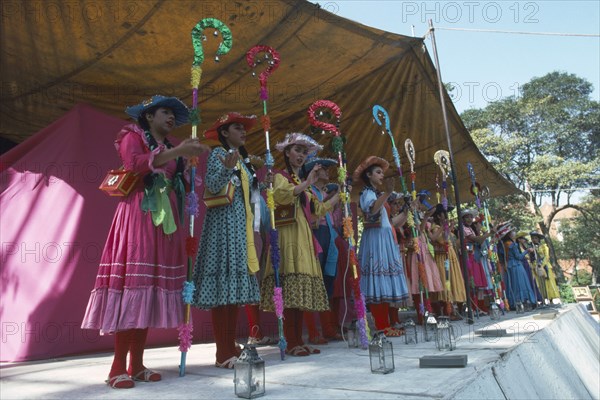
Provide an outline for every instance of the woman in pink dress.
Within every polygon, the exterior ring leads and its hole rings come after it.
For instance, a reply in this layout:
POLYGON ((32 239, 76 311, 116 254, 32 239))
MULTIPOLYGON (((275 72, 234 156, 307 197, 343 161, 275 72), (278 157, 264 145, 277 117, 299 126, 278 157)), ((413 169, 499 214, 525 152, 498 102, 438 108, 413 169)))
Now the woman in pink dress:
POLYGON ((469 279, 464 283, 470 285, 475 290, 471 293, 473 297, 472 301, 480 311, 487 312, 487 308, 484 303, 483 298, 488 287, 488 283, 482 263, 476 259, 475 255, 476 245, 483 243, 489 237, 494 233, 491 231, 484 234, 478 232, 475 226, 475 218, 478 213, 474 210, 466 209, 461 212, 461 216, 463 224, 463 228, 465 243, 467 251, 467 264, 469 279))
POLYGON ((138 124, 126 124, 118 134, 115 146, 126 170, 134 172, 140 177, 138 184, 127 197, 122 197, 117 207, 101 259, 99 269, 82 324, 82 329, 99 329, 101 334, 115 334, 115 354, 107 382, 112 388, 132 388, 135 381, 155 382, 161 380, 161 375, 143 366, 143 353, 149 328, 174 328, 184 322, 182 288, 186 276, 184 239, 186 235, 182 227, 183 215, 182 203, 185 193, 183 181, 184 157, 197 156, 210 149, 195 139, 188 139, 173 147, 166 136, 172 129, 188 121, 188 108, 177 98, 156 95, 135 106, 126 108, 127 114, 137 120, 138 124), (126 370, 126 356, 130 353, 129 366, 126 370))

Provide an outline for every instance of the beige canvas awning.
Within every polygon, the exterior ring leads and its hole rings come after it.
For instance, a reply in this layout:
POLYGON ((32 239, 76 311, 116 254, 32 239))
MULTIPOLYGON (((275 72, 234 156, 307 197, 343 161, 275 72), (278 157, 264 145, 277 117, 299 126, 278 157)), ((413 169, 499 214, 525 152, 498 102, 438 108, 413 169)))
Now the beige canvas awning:
MULTIPOLYGON (((394 34, 365 26, 329 13, 308 2, 291 0, 267 1, 189 1, 185 0, 139 1, 85 1, 51 2, 35 1, 3 1, 3 22, 0 26, 2 82, 0 136, 20 142, 61 116, 78 103, 88 103, 113 115, 125 118, 124 108, 154 94, 175 95, 191 105, 190 68, 193 56, 191 30, 202 18, 215 17, 227 24, 233 33, 233 49, 216 64, 212 59, 220 39, 206 31, 204 71, 200 87, 201 133, 221 114, 230 111, 262 115, 262 106, 259 96, 259 83, 245 62, 245 51, 257 44, 270 45, 281 54, 281 65, 269 79, 269 112, 272 122, 272 146, 288 131, 309 131, 306 109, 316 100, 327 99, 338 104, 342 110, 341 130, 347 137, 346 152, 350 173, 367 155, 379 155, 393 162, 390 141, 372 121, 372 106, 378 103, 388 110, 406 175, 409 171, 403 144, 407 137, 413 141, 416 151, 417 188, 434 190, 438 170, 433 160, 434 151, 447 148, 435 70, 423 40, 394 34)), ((493 197, 512 193, 517 189, 496 172, 480 153, 469 136, 449 98, 445 97, 462 201, 471 200, 467 161, 473 164, 479 182, 489 187, 493 197)), ((264 138, 258 126, 247 147, 254 154, 264 154, 264 138)), ((327 147, 331 136, 316 134, 315 138, 327 147)), ((175 133, 182 138, 190 134, 189 126, 180 129, 175 133)))

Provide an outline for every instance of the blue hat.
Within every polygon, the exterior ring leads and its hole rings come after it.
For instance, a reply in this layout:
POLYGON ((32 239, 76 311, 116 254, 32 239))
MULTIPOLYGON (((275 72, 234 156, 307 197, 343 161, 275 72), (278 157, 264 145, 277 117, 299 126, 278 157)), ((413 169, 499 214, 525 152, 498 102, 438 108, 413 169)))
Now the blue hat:
POLYGON ((430 192, 427 190, 422 190, 418 192, 417 197, 419 197, 419 202, 426 206, 428 210, 430 210, 435 206, 433 206, 425 199, 430 197, 430 192), (421 197, 425 197, 426 198, 421 198, 421 197))
POLYGON ((150 98, 143 101, 139 104, 132 106, 126 108, 125 112, 137 121, 144 111, 152 107, 162 107, 171 109, 173 111, 175 118, 175 125, 178 126, 186 124, 189 120, 189 109, 182 101, 174 97, 167 97, 160 95, 155 95, 150 98))
POLYGON ((337 161, 332 159, 322 158, 317 158, 315 157, 306 162, 302 168, 300 172, 301 178, 306 177, 311 172, 315 165, 319 164, 326 168, 335 165, 337 165, 337 161))

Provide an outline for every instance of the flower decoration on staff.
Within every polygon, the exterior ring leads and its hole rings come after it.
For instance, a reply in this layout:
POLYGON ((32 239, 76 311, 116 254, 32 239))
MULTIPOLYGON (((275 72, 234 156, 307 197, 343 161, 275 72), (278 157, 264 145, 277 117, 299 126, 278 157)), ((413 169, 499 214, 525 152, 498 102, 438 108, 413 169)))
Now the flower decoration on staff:
MULTIPOLYGON (((184 323, 178 327, 180 344, 179 348, 181 356, 179 375, 184 377, 186 364, 186 355, 192 343, 192 332, 193 328, 190 316, 191 312, 190 307, 194 291, 194 286, 192 279, 194 261, 198 247, 198 238, 194 237, 194 222, 199 212, 199 200, 195 190, 196 176, 196 169, 198 165, 198 157, 194 157, 189 160, 190 166, 190 189, 186 201, 186 211, 189 216, 189 235, 186 239, 186 252, 188 263, 187 275, 182 292, 183 300, 185 304, 184 317, 184 323)), ((200 122, 198 103, 198 93, 202 72, 201 64, 204 60, 204 52, 202 43, 206 38, 203 33, 205 29, 210 27, 215 29, 215 37, 220 32, 223 39, 219 46, 215 60, 219 62, 219 56, 229 52, 232 45, 232 37, 231 32, 227 26, 219 20, 214 18, 205 18, 198 22, 192 30, 191 35, 194 53, 191 71, 192 101, 192 107, 190 111, 190 121, 192 125, 191 139, 197 138, 197 128, 200 122)))
POLYGON ((336 137, 340 136, 339 124, 341 116, 341 111, 338 105, 328 100, 316 100, 308 109, 308 119, 311 126, 317 131, 321 130, 321 134, 331 133, 336 137), (324 116, 325 114, 333 116, 336 121, 335 125, 331 123, 320 120, 319 118, 324 116))
POLYGON ((391 128, 391 124, 388 112, 382 106, 378 105, 374 105, 372 110, 374 121, 378 123, 382 128, 382 135, 387 133, 391 141, 394 160, 401 182, 403 193, 407 195, 407 190, 405 180, 402 171, 400 157, 391 128), (382 116, 384 118, 384 122, 380 121, 382 116))
MULTIPOLYGON (((258 45, 251 48, 246 54, 246 59, 247 63, 251 68, 255 68, 261 63, 261 59, 257 57, 259 53, 264 53, 264 58, 266 62, 267 66, 259 75, 260 88, 260 98, 264 101, 268 100, 267 78, 279 67, 280 61, 279 53, 273 47, 262 45, 258 45)), ((253 76, 257 76, 255 72, 252 72, 253 76)))
POLYGON ((405 144, 405 149, 410 167, 412 207, 408 208, 408 219, 413 239, 414 251, 417 257, 417 264, 419 280, 420 300, 419 310, 423 316, 426 311, 432 312, 428 291, 426 285, 427 277, 423 254, 422 252, 425 251, 419 243, 418 232, 416 225, 420 223, 419 218, 417 197, 416 186, 416 174, 414 168, 416 161, 416 154, 413 143, 410 139, 406 139, 405 144))
POLYGON ((416 158, 414 146, 410 139, 405 139, 405 149, 410 166, 411 190, 412 201, 416 201, 417 197, 416 186, 416 174, 414 170, 414 166, 416 162, 416 158))
MULTIPOLYGON (((260 98, 263 103, 263 111, 262 124, 265 135, 266 154, 265 155, 265 163, 269 176, 274 166, 274 159, 271 153, 270 146, 270 130, 271 128, 267 105, 268 96, 267 81, 272 72, 277 69, 280 63, 280 57, 278 52, 270 46, 256 45, 246 52, 246 61, 250 68, 255 69, 261 62, 258 56, 260 53, 264 53, 264 59, 267 60, 267 68, 259 74, 260 88, 260 98)), ((282 288, 279 276, 280 254, 278 239, 278 232, 275 225, 275 203, 273 193, 273 185, 271 181, 267 190, 267 206, 270 212, 270 217, 271 225, 269 235, 269 241, 271 254, 271 258, 275 280, 273 299, 275 307, 275 312, 278 322, 278 327, 280 356, 282 360, 285 358, 285 351, 287 344, 284 334, 283 327, 283 312, 284 308, 282 288)), ((252 76, 256 76, 255 71, 252 76)))
POLYGON ((341 135, 340 126, 340 121, 342 113, 340 107, 334 102, 327 100, 316 100, 308 109, 308 118, 310 125, 323 133, 328 132, 333 134, 331 147, 338 157, 338 181, 341 188, 340 195, 341 201, 343 205, 343 234, 348 244, 348 261, 352 268, 352 274, 353 280, 352 284, 355 310, 357 318, 357 329, 361 348, 366 350, 369 346, 368 333, 368 326, 366 320, 366 311, 365 300, 360 289, 360 280, 358 264, 355 250, 354 235, 349 205, 350 201, 347 185, 347 169, 344 157, 344 140, 341 135), (335 124, 327 123, 318 118, 323 117, 327 114, 335 118, 335 124))

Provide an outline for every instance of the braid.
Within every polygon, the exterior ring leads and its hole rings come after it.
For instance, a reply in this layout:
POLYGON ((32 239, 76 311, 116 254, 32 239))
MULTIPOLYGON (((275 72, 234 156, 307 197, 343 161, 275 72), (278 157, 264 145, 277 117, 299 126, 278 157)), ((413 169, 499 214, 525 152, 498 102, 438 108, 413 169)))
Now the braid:
MULTIPOLYGON (((290 176, 294 176, 295 174, 293 171, 289 162, 289 157, 285 154, 285 150, 284 152, 284 161, 286 165, 286 169, 288 173, 290 176)), ((306 195, 302 192, 299 197, 300 197, 300 202, 303 207, 306 205, 306 195)), ((311 205, 311 211, 312 209, 312 203, 311 205)))
MULTIPOLYGON (((144 133, 150 149, 152 151, 158 147, 158 143, 154 137, 149 130, 145 130, 144 133)), ((182 157, 177 157, 176 162, 177 166, 176 167, 175 176, 180 176, 178 177, 183 178, 183 173, 185 169, 185 165, 184 161, 182 157)), ((145 186, 149 187, 153 185, 155 177, 158 175, 151 172, 144 176, 143 180, 145 184, 145 186)), ((166 138, 164 138, 163 142, 166 147, 170 149, 174 147, 170 141, 166 138)))

